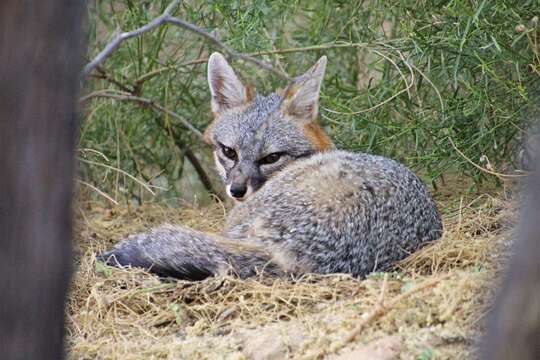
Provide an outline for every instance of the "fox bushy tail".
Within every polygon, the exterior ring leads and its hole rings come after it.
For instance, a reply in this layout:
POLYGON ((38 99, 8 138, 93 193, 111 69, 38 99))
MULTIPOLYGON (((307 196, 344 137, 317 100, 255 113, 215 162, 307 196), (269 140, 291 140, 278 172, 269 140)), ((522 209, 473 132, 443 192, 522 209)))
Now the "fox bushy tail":
POLYGON ((98 255, 97 259, 111 266, 130 266, 144 268, 160 276, 189 280, 200 280, 218 274, 230 272, 242 278, 246 278, 261 273, 278 276, 284 273, 272 258, 271 254, 262 247, 251 242, 232 240, 213 234, 204 233, 181 227, 169 225, 164 225, 145 233, 132 235, 119 243, 111 250, 102 254, 98 255))

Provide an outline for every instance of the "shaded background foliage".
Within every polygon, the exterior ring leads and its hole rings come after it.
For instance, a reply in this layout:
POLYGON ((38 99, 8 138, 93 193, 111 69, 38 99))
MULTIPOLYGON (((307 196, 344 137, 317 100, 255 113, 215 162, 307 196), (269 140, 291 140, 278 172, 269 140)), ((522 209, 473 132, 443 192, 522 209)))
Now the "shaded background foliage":
MULTIPOLYGON (((448 176, 467 177, 473 185, 497 179, 481 171, 470 162, 501 172, 510 172, 516 165, 516 151, 536 100, 540 70, 538 48, 540 1, 472 0, 436 1, 417 0, 364 1, 201 1, 183 1, 174 15, 218 36, 222 42, 240 52, 253 54, 291 75, 300 74, 325 53, 329 62, 321 97, 320 121, 340 148, 386 155, 404 162, 436 187, 448 176)), ((106 196, 116 201, 141 202, 152 197, 150 190, 160 199, 208 199, 208 191, 201 181, 207 174, 215 189, 219 188, 208 148, 178 119, 183 118, 202 132, 211 119, 205 73, 207 56, 216 48, 197 35, 169 24, 122 44, 109 59, 86 80, 82 127, 79 143, 80 182, 95 197, 106 196), (173 116, 136 101, 126 101, 126 95, 145 99, 179 115, 173 116)), ((163 11, 169 1, 94 0, 90 2, 88 21, 88 60, 97 55, 117 29, 132 30, 149 22, 163 11)), ((267 71, 235 60, 233 65, 242 78, 264 94, 286 84, 267 71)))

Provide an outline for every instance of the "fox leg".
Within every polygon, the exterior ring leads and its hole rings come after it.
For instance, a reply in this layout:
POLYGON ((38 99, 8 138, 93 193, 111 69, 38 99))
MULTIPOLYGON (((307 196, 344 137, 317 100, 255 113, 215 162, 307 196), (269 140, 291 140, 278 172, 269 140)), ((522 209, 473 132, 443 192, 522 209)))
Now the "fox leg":
POLYGON ((218 274, 222 274, 231 271, 242 278, 252 276, 260 272, 271 275, 281 275, 283 272, 278 264, 272 260, 270 253, 261 245, 243 240, 232 240, 217 235, 204 233, 181 227, 168 225, 164 225, 145 233, 132 235, 119 243, 111 250, 97 256, 97 260, 112 266, 130 266, 143 268, 162 277, 170 277, 188 280, 200 280, 218 274))

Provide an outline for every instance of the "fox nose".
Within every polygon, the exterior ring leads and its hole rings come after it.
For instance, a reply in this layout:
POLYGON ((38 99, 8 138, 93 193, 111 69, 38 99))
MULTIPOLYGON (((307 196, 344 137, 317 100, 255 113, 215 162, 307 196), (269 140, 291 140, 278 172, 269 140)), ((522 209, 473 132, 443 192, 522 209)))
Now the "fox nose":
POLYGON ((247 191, 247 186, 245 185, 232 185, 230 188, 230 193, 232 196, 233 197, 238 199, 243 198, 247 191))

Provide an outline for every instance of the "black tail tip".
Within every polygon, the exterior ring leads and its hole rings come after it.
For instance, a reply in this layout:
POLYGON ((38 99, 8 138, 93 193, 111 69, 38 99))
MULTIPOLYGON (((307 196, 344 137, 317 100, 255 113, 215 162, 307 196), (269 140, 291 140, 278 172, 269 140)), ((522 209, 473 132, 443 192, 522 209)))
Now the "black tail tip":
POLYGON ((149 260, 141 255, 135 248, 123 248, 121 249, 115 249, 96 255, 96 261, 106 265, 119 268, 126 267, 135 267, 144 269, 162 278, 169 278, 193 281, 200 281, 214 275, 212 271, 204 267, 196 266, 187 261, 178 267, 168 266, 162 266, 153 263, 149 260))

